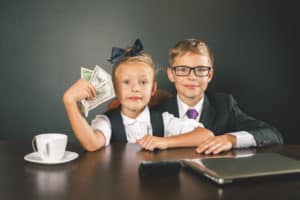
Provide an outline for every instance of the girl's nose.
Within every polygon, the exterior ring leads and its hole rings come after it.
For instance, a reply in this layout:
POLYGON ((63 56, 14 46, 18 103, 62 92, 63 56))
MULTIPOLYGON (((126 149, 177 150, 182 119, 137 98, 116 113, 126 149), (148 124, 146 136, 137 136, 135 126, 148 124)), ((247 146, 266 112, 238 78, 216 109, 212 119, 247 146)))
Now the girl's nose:
POLYGON ((135 91, 140 91, 140 85, 137 83, 133 83, 131 89, 133 90, 131 91, 137 92, 135 91))

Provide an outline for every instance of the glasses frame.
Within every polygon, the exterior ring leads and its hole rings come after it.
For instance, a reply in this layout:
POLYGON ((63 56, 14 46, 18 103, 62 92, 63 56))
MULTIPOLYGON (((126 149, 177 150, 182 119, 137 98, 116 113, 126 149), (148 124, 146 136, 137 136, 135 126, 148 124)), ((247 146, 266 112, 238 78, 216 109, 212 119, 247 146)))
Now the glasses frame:
POLYGON ((191 71, 193 71, 193 72, 196 77, 207 77, 209 75, 210 71, 213 68, 209 66, 198 66, 192 67, 181 65, 179 66, 172 66, 170 67, 174 72, 176 76, 181 76, 185 77, 190 75, 191 71), (188 73, 185 75, 178 75, 176 71, 176 67, 177 68, 180 67, 184 67, 189 69, 188 73), (207 71, 207 75, 197 75, 195 69, 200 69, 198 68, 206 69, 207 71))

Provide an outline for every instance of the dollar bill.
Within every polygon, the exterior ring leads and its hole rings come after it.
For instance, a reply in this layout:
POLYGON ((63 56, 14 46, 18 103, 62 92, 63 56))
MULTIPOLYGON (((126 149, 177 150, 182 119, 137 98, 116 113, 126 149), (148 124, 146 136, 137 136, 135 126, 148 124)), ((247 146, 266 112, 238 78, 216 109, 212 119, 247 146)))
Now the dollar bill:
POLYGON ((93 72, 94 71, 84 67, 81 67, 81 79, 83 79, 87 81, 89 81, 93 72))
POLYGON ((96 65, 90 78, 89 82, 94 86, 97 88, 99 88, 103 83, 104 85, 107 81, 111 81, 111 75, 103 69, 97 65, 96 65))
MULTIPOLYGON (((115 94, 112 81, 111 75, 108 73, 103 69, 97 65, 96 66, 91 74, 89 80, 89 81, 96 89, 96 96, 94 99, 88 100, 83 100, 81 101, 81 105, 80 109, 87 118, 89 111, 97 107, 106 101, 115 97, 115 94)), ((85 75, 90 73, 84 69, 82 69, 81 74, 82 72, 82 77, 85 76, 85 78, 84 79, 89 77, 85 75)))

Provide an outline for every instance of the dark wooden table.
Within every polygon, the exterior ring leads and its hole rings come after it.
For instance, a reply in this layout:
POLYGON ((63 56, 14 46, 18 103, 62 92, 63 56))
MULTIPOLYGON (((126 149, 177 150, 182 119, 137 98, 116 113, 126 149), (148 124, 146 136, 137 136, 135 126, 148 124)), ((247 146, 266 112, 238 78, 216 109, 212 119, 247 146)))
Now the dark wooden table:
MULTIPOLYGON (((232 200, 237 199, 241 200, 250 199, 287 199, 285 200, 295 199, 300 200, 300 180, 299 176, 261 180, 254 180, 245 182, 235 183, 229 185, 219 186, 202 176, 194 173, 188 169, 182 168, 178 175, 170 176, 140 177, 138 173, 138 166, 142 160, 170 160, 186 158, 196 158, 202 156, 195 153, 193 148, 185 148, 154 152, 150 152, 142 150, 136 144, 113 144, 97 152, 85 152, 77 143, 72 143, 68 145, 68 150, 74 151, 80 154, 79 158, 69 163, 58 165, 45 165, 30 163, 23 160, 24 155, 31 152, 31 141, 0 141, 0 199, 6 200, 17 199, 28 199, 32 200, 39 199, 53 199, 57 200, 62 199, 112 199, 116 200, 121 199, 141 200, 148 199, 195 199, 200 200, 204 199, 211 200, 232 200)), ((248 152, 277 152, 300 160, 300 145, 284 145, 261 149, 233 150, 221 156, 228 156, 248 152)))

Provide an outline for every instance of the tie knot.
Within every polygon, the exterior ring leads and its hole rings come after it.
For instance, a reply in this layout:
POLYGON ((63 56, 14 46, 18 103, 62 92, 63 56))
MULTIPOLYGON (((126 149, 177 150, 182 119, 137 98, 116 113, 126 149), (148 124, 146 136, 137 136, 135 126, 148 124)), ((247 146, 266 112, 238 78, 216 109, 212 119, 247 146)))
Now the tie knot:
POLYGON ((191 119, 196 119, 198 115, 198 114, 197 110, 193 109, 188 109, 186 113, 187 117, 191 119))

